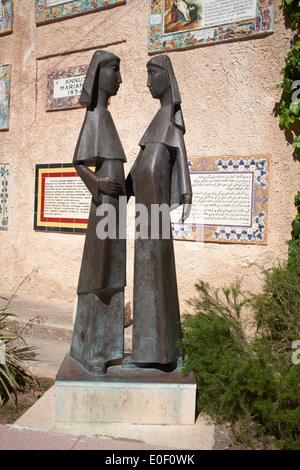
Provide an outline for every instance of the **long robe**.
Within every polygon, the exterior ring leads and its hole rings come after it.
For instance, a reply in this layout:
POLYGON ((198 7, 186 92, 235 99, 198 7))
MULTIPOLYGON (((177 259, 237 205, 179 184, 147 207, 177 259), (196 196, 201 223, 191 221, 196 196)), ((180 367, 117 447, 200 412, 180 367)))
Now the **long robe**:
MULTIPOLYGON (((124 194, 126 193, 123 163, 126 159, 121 143, 109 111, 104 109, 92 111, 87 110, 85 118, 75 150, 73 162, 76 169, 92 195, 92 199, 78 284, 78 304, 70 352, 70 356, 75 359, 88 370, 93 372, 93 367, 98 365, 123 356, 123 349, 124 287, 126 283, 126 239, 119 237, 119 228, 124 235, 126 227, 119 227, 119 197, 114 197, 100 193, 98 186, 99 177, 113 177, 122 185, 124 194), (115 208, 116 216, 116 238, 98 238, 96 231, 97 225, 101 219, 96 213, 98 207, 104 204, 109 204, 115 208), (90 171, 90 166, 95 166, 95 172, 90 171)), ((126 224, 124 216, 121 220, 126 224)))
MULTIPOLYGON (((183 196, 192 194, 182 130, 170 121, 171 111, 171 106, 165 106, 159 110, 140 142, 141 150, 137 159, 130 173, 130 178, 132 182, 132 191, 136 199, 136 204, 141 204, 147 208, 148 214, 148 237, 135 239, 134 266, 133 324, 132 354, 131 359, 132 363, 152 363, 167 364, 177 360, 180 355, 176 342, 181 336, 180 317, 174 251, 169 212, 164 211, 164 215, 160 220, 158 236, 151 239, 151 228, 156 222, 151 214, 151 210, 153 206, 180 204, 183 196)), ((142 227, 141 232, 146 232, 142 227)))
POLYGON ((104 289, 123 289, 126 283, 126 269, 125 265, 126 255, 126 240, 118 238, 119 226, 119 198, 100 194, 98 187, 98 177, 113 177, 122 185, 124 195, 126 194, 124 170, 123 165, 126 159, 119 137, 110 114, 108 110, 95 110, 91 112, 87 111, 75 151, 73 162, 75 166, 82 165, 89 166, 96 164, 95 177, 89 174, 80 176, 93 194, 90 211, 78 287, 78 294, 93 292, 98 293, 104 289), (96 233, 96 228, 100 218, 95 215, 99 204, 110 204, 116 209, 116 229, 117 235, 116 239, 99 239, 96 233), (90 186, 95 182, 95 189, 90 186), (91 184, 89 178, 94 179, 91 184))

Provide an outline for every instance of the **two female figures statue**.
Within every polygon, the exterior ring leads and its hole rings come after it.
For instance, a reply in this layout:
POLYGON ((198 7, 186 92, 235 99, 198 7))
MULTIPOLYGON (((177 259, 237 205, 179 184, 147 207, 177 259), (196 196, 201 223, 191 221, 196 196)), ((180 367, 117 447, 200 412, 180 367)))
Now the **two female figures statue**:
POLYGON ((126 240, 118 235, 125 232, 124 227, 117 227, 117 237, 101 239, 96 235, 96 227, 99 220, 96 213, 98 206, 105 203, 115 206, 117 224, 126 219, 118 216, 119 198, 126 194, 128 199, 135 195, 136 204, 145 206, 148 215, 142 233, 149 236, 135 239, 134 260, 133 317, 132 355, 123 360, 122 367, 154 367, 165 365, 176 366, 182 355, 176 343, 181 337, 180 318, 173 243, 169 211, 167 219, 160 214, 158 234, 155 238, 151 237, 151 218, 153 205, 173 207, 183 205, 182 223, 189 216, 192 194, 184 140, 185 127, 180 104, 181 100, 171 61, 167 55, 155 57, 148 62, 148 86, 153 98, 160 99, 161 106, 139 143, 141 149, 135 162, 125 181, 124 172, 125 155, 111 116, 107 108, 108 99, 117 93, 121 80, 118 57, 106 51, 97 51, 93 57, 87 73, 79 103, 88 108, 75 151, 73 163, 78 173, 91 193, 92 200, 78 286, 78 305, 70 351, 69 355, 91 374, 104 374, 109 362, 123 357, 123 340, 124 294, 126 279, 126 240))

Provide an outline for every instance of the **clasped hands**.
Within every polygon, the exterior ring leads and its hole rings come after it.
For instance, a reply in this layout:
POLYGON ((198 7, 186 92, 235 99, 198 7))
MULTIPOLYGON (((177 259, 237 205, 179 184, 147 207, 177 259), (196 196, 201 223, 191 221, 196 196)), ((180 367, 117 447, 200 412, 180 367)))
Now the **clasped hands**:
POLYGON ((102 194, 107 194, 111 196, 116 197, 120 195, 124 195, 124 190, 122 186, 115 178, 105 177, 103 178, 99 178, 98 182, 98 186, 99 190, 102 194))
MULTIPOLYGON (((116 197, 120 195, 124 195, 124 190, 121 184, 114 178, 105 177, 103 178, 99 178, 98 183, 98 188, 102 194, 107 194, 111 196, 116 197)), ((183 209, 182 211, 182 215, 178 223, 182 224, 189 217, 191 210, 191 205, 192 199, 190 195, 183 195, 182 200, 183 209)))

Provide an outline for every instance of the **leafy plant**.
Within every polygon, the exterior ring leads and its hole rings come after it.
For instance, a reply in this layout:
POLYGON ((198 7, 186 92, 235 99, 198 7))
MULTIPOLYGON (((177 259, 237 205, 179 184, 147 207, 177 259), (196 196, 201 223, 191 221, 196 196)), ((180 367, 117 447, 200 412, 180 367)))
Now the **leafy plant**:
POLYGON ((183 338, 180 344, 185 354, 183 374, 192 370, 198 385, 198 393, 197 406, 199 411, 207 413, 217 422, 230 421, 238 440, 250 444, 258 435, 263 442, 268 434, 280 447, 290 449, 300 449, 300 366, 293 363, 291 359, 293 341, 300 338, 300 265, 299 256, 293 256, 285 263, 264 272, 265 280, 262 294, 247 294, 243 291, 239 280, 227 287, 220 289, 215 289, 201 282, 197 285, 198 297, 191 302, 195 313, 185 315, 183 322, 183 338), (242 320, 246 315, 252 311, 256 328, 255 336, 250 341, 245 333, 248 322, 242 320))
POLYGON ((295 218, 292 222, 292 236, 291 240, 288 241, 288 251, 289 255, 293 255, 297 256, 297 252, 298 254, 300 250, 300 191, 298 191, 295 197, 294 201, 298 212, 295 218))
MULTIPOLYGON (((276 106, 276 111, 278 112, 280 119, 280 124, 293 133, 293 145, 296 150, 296 153, 300 154, 300 100, 298 97, 300 94, 300 79, 300 41, 298 41, 287 55, 285 62, 285 66, 282 70, 283 78, 282 82, 275 87, 283 89, 280 101, 276 106)), ((280 3, 285 12, 290 19, 292 28, 299 26, 300 20, 300 4, 298 0, 285 0, 280 3)))
POLYGON ((299 258, 300 250, 298 253, 291 257, 284 264, 276 266, 264 272, 265 282, 261 293, 251 296, 251 307, 254 312, 258 330, 263 334, 265 341, 268 337, 272 343, 280 348, 281 351, 286 350, 289 355, 292 342, 300 336, 300 256, 299 258))
POLYGON ((294 141, 293 145, 296 151, 300 153, 300 134, 299 130, 300 120, 300 100, 298 97, 300 94, 300 79, 299 81, 300 73, 300 41, 297 41, 293 49, 287 54, 285 61, 286 65, 282 70, 283 78, 282 82, 275 87, 283 89, 280 101, 276 106, 276 111, 278 112, 280 119, 280 124, 294 133, 294 141))
POLYGON ((217 421, 225 419, 232 422, 245 415, 244 368, 249 356, 244 330, 241 324, 240 315, 244 302, 238 281, 228 288, 216 289, 202 282, 196 285, 199 296, 190 303, 195 308, 195 314, 184 315, 183 329, 184 333, 181 345, 186 358, 184 363, 183 374, 193 370, 199 390, 197 405, 199 410, 204 411, 217 421))
POLYGON ((284 10, 287 15, 290 19, 292 28, 295 28, 300 22, 300 11, 299 0, 283 0, 280 5, 284 10))
POLYGON ((12 419, 14 419, 18 412, 26 408, 26 403, 22 402, 21 402, 14 404, 10 403, 6 403, 5 406, 6 409, 12 419))
POLYGON ((24 365, 22 361, 27 358, 28 348, 21 348, 15 345, 21 339, 20 335, 9 332, 13 320, 16 316, 8 311, 9 307, 7 306, 0 309, 0 344, 1 348, 0 375, 0 406, 8 400, 12 403, 17 401, 16 392, 25 389, 28 379, 35 379, 35 378, 28 368, 24 365))

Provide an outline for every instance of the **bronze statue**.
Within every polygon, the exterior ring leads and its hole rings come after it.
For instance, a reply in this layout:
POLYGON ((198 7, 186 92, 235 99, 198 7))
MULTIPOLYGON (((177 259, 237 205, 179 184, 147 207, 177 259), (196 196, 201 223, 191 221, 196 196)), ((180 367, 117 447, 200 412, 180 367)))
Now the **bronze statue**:
POLYGON ((91 193, 92 199, 77 291, 78 295, 78 304, 69 356, 74 359, 91 374, 105 374, 108 362, 123 357, 124 342, 123 337, 124 299, 124 289, 126 281, 126 239, 118 235, 120 230, 124 233, 124 227, 119 227, 119 197, 126 194, 124 170, 123 165, 126 159, 119 137, 110 113, 107 108, 110 97, 116 95, 122 81, 119 68, 120 60, 116 55, 100 50, 95 52, 89 66, 80 99, 80 104, 87 108, 85 117, 74 154, 73 163, 79 175, 91 193), (116 237, 98 238, 96 228, 100 218, 96 213, 98 207, 103 204, 111 204, 116 209, 116 237))
POLYGON ((133 322, 132 355, 123 361, 122 367, 139 367, 179 363, 181 353, 175 343, 181 338, 180 317, 173 243, 169 211, 167 220, 160 220, 159 233, 157 239, 151 238, 151 227, 154 221, 151 215, 151 208, 155 205, 167 204, 168 206, 183 205, 182 222, 188 217, 191 206, 192 193, 184 139, 185 127, 180 104, 181 100, 171 61, 167 55, 160 55, 147 62, 148 76, 148 86, 153 98, 160 100, 161 106, 139 143, 141 149, 126 181, 128 200, 132 194, 136 199, 136 204, 141 204, 148 209, 148 219, 147 223, 148 237, 135 239, 134 267, 133 322), (168 237, 162 235, 167 223, 168 237))

